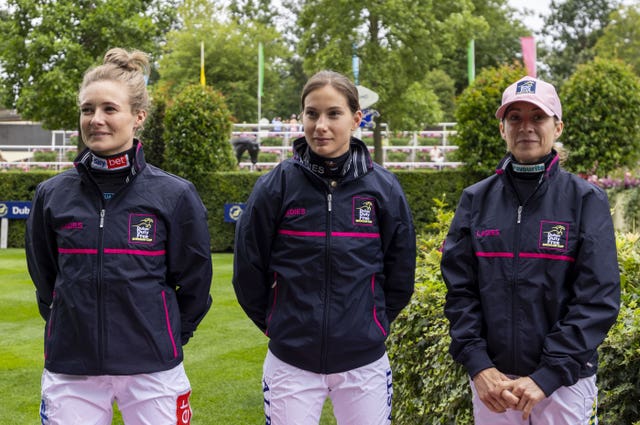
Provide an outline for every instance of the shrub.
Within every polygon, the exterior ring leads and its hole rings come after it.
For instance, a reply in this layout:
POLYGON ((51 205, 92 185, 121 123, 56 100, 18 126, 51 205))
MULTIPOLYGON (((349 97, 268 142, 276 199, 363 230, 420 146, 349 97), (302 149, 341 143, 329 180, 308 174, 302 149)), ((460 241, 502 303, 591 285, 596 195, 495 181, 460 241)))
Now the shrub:
POLYGON ((565 165, 567 169, 580 173, 593 172, 604 175, 622 166, 635 166, 640 158, 640 123, 637 118, 640 114, 640 79, 633 72, 631 67, 620 61, 599 59, 579 66, 562 88, 561 93, 565 126, 561 140, 569 152, 565 165))
POLYGON ((33 157, 33 161, 36 162, 55 162, 57 159, 57 154, 54 150, 50 150, 48 151, 34 151, 33 157))
POLYGON ((142 142, 144 147, 145 160, 149 163, 161 168, 165 168, 165 141, 164 136, 165 130, 164 121, 167 104, 165 97, 159 94, 154 94, 151 107, 140 136, 142 142))
POLYGON ((210 87, 203 87, 199 85, 189 85, 177 97, 174 103, 166 108, 165 123, 165 141, 166 145, 165 166, 167 170, 191 180, 197 186, 202 185, 205 174, 215 171, 224 171, 235 170, 237 166, 231 144, 229 143, 232 127, 231 115, 222 95, 210 87))
POLYGON ((453 144, 460 146, 455 155, 459 158, 464 158, 465 163, 464 168, 470 171, 487 175, 491 174, 506 152, 506 145, 500 136, 498 122, 495 116, 495 112, 501 103, 503 91, 511 84, 526 75, 525 69, 518 64, 496 68, 488 68, 482 71, 471 85, 460 95, 456 112, 457 124, 456 128, 457 132, 453 144))
POLYGON ((471 396, 467 374, 462 367, 454 362, 448 352, 450 340, 448 333, 448 322, 444 315, 444 305, 446 289, 440 273, 441 247, 453 215, 452 211, 447 211, 442 201, 434 200, 437 205, 434 209, 435 223, 424 228, 422 234, 418 239, 418 250, 415 293, 410 302, 395 321, 388 341, 389 353, 394 370, 394 425, 423 425, 449 424, 464 425, 472 423, 471 396))

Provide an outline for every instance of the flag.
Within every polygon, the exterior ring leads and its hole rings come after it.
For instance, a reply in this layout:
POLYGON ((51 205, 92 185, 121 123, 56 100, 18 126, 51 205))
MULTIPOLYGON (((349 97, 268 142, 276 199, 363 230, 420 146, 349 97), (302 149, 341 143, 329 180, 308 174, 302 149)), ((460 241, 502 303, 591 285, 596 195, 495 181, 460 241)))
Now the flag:
POLYGON ((206 84, 206 82, 204 67, 204 43, 202 40, 201 45, 201 64, 200 79, 200 83, 204 88, 206 84))
POLYGON ((536 49, 535 38, 532 36, 529 36, 520 38, 521 44, 523 61, 526 69, 527 69, 527 75, 536 78, 536 49))
POLYGON ((264 69, 264 63, 263 46, 261 42, 260 41, 258 48, 258 96, 262 98, 263 92, 264 69))
POLYGON ((473 39, 469 41, 468 48, 468 83, 470 84, 474 81, 475 77, 475 46, 474 41, 473 39))

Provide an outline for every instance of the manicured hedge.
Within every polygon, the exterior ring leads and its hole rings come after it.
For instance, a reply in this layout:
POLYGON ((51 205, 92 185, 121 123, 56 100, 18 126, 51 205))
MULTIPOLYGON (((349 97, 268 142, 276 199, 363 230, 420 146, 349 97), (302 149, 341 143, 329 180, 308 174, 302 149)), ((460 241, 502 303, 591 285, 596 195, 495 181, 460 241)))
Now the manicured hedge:
MULTIPOLYGON (((213 252, 224 252, 233 250, 234 224, 224 222, 224 203, 246 202, 256 180, 263 173, 257 172, 236 171, 238 172, 221 172, 211 173, 197 183, 198 190, 209 212, 209 226, 213 252)), ((433 221, 433 199, 444 197, 455 205, 462 189, 473 180, 469 174, 456 170, 445 170, 441 171, 425 170, 413 171, 399 170, 395 172, 404 189, 413 212, 414 221, 419 228, 433 221)), ((32 200, 36 184, 56 173, 48 171, 34 171, 30 172, 14 172, 0 173, 0 200, 32 200)), ((24 247, 24 224, 22 220, 10 220, 9 247, 24 247)))

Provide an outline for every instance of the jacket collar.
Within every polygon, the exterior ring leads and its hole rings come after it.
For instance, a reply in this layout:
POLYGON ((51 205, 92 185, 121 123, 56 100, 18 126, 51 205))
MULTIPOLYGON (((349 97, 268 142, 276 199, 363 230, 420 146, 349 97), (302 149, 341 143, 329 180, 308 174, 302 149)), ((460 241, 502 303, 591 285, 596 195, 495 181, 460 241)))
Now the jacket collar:
MULTIPOLYGON (((373 162, 366 145, 359 139, 351 136, 350 145, 351 157, 350 161, 347 165, 348 168, 345 175, 345 179, 354 179, 360 177, 373 169, 373 162)), ((293 142, 293 149, 294 155, 292 159, 309 170, 308 147, 305 137, 300 137, 293 142)))
MULTIPOLYGON (((546 166, 544 175, 545 179, 555 176, 559 170, 560 166, 559 155, 555 149, 552 149, 553 156, 550 162, 546 166)), ((501 175, 507 175, 506 171, 508 166, 515 160, 511 154, 512 153, 507 153, 503 158, 498 165, 496 169, 496 174, 501 175)))
MULTIPOLYGON (((131 175, 135 175, 142 171, 146 166, 142 144, 138 139, 134 139, 134 153, 133 158, 130 159, 131 163, 131 175)), ((86 148, 78 155, 74 161, 74 167, 80 172, 88 172, 91 167, 92 156, 90 149, 86 148)))

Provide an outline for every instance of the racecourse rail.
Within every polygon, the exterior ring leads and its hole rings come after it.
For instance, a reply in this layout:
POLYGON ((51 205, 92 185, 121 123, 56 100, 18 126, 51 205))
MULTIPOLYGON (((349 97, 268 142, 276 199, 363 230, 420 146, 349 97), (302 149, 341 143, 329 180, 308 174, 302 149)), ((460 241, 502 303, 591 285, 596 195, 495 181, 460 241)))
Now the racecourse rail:
MULTIPOLYGON (((438 169, 459 167, 463 163, 447 159, 450 153, 459 147, 449 144, 450 138, 456 134, 455 123, 441 123, 422 131, 409 131, 389 132, 383 122, 381 130, 383 142, 383 163, 386 168, 405 169, 414 169, 425 168, 438 169), (407 145, 390 145, 388 140, 392 137, 408 139, 407 145), (404 153, 403 161, 395 160, 399 155, 393 153, 404 153), (420 143, 421 139, 429 139, 427 145, 420 143), (435 156, 435 149, 439 155, 435 156)), ((77 131, 51 131, 51 143, 46 145, 22 145, 16 144, 0 145, 0 169, 20 169, 28 172, 31 168, 61 170, 72 166, 67 152, 78 149, 73 137, 77 137, 77 131), (33 161, 35 152, 56 152, 55 161, 33 161)), ((245 155, 239 165, 240 169, 257 170, 271 169, 281 161, 291 156, 291 141, 304 135, 301 125, 281 124, 244 124, 233 125, 232 137, 253 137, 260 146, 260 152, 269 154, 270 161, 259 162, 252 164, 245 155), (281 139, 281 143, 273 145, 274 139, 281 139), (269 139, 269 144, 262 143, 264 139, 269 139)), ((356 136, 362 138, 373 138, 372 129, 358 129, 356 136)), ((374 151, 373 146, 368 146, 372 155, 374 151)))

